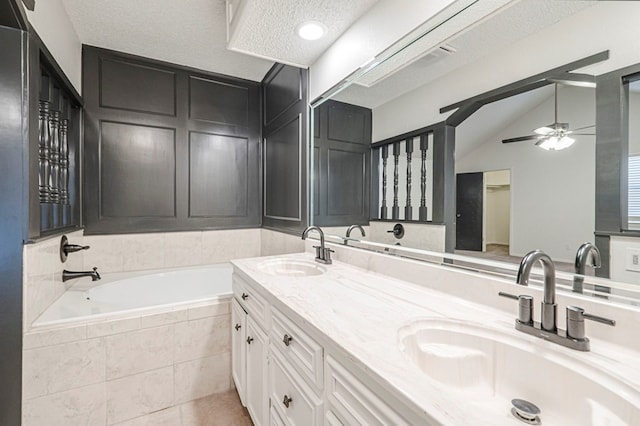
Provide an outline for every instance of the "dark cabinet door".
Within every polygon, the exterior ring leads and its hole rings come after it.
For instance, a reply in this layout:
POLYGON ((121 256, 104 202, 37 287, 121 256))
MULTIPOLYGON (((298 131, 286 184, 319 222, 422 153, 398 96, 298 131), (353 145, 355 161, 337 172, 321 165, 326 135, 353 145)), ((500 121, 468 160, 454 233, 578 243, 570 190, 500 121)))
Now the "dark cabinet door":
POLYGON ((457 174, 456 183, 456 249, 461 250, 465 250, 482 251, 483 213, 483 172, 465 173, 457 174))

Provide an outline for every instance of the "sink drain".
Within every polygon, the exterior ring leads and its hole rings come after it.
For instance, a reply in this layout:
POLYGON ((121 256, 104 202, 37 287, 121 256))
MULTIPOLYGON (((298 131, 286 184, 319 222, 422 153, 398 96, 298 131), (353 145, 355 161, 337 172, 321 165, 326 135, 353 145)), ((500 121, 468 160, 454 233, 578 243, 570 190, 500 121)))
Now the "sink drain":
POLYGON ((540 425, 541 421, 538 415, 541 413, 540 409, 534 404, 528 401, 520 399, 514 399, 511 401, 513 405, 511 412, 517 419, 525 423, 532 425, 540 425))

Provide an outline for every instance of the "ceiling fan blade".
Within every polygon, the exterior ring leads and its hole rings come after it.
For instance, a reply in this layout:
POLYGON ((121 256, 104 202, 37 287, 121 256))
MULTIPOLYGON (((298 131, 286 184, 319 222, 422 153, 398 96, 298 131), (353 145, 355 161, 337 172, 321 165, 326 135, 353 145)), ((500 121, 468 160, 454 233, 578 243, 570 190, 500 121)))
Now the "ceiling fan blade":
POLYGON ((575 133, 571 132, 572 135, 577 135, 584 136, 582 135, 596 136, 596 134, 594 133, 575 133))
POLYGON ((546 136, 553 134, 556 130, 555 129, 555 124, 547 126, 545 126, 535 129, 534 131, 537 135, 546 136))
POLYGON ((526 136, 511 138, 502 140, 502 143, 511 143, 524 141, 535 140, 540 138, 540 136, 538 135, 528 135, 530 136, 526 136))
POLYGON ((572 129, 571 128, 571 132, 575 132, 576 131, 595 127, 595 125, 589 125, 591 126, 586 126, 578 128, 572 129))

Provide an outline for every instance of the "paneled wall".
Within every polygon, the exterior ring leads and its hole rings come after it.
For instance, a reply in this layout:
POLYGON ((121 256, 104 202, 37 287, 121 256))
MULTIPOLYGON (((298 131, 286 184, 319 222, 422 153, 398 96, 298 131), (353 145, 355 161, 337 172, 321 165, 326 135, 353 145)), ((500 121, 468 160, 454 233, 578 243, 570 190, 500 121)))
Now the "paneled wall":
POLYGON ((262 82, 263 98, 263 115, 262 119, 264 143, 263 152, 264 188, 263 225, 293 232, 299 232, 307 226, 307 152, 308 130, 307 126, 308 116, 307 87, 308 71, 288 65, 276 64, 267 74, 262 82))
POLYGON ((20 424, 21 371, 22 367, 22 303, 23 299, 22 286, 22 246, 27 227, 28 171, 24 166, 25 158, 28 158, 27 145, 27 106, 23 90, 28 87, 24 70, 27 65, 27 34, 19 30, 0 26, 0 51, 2 55, 0 62, 0 98, 2 105, 0 112, 0 170, 2 174, 0 181, 0 231, 2 238, 0 245, 0 374, 2 381, 0 391, 0 425, 14 426, 20 424))
POLYGON ((372 128, 372 113, 370 109, 345 103, 329 100, 314 109, 314 122, 313 167, 314 171, 313 188, 314 199, 313 206, 313 225, 330 226, 360 224, 369 224, 370 186, 370 151, 372 128))
POLYGON ((260 225, 261 201, 259 184, 260 116, 260 92, 258 83, 188 69, 173 65, 96 48, 85 46, 83 52, 83 89, 85 96, 85 149, 84 206, 86 234, 98 234, 250 227, 260 225))

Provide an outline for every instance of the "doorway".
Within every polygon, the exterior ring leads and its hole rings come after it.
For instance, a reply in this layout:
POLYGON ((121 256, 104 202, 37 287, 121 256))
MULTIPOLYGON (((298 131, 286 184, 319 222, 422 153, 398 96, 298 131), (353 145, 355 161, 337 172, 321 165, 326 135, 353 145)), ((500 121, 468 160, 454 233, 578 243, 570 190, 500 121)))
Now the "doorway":
POLYGON ((472 251, 476 255, 480 253, 486 253, 486 257, 501 258, 508 257, 510 252, 511 180, 511 170, 497 170, 484 172, 460 173, 456 175, 456 252, 472 251))

